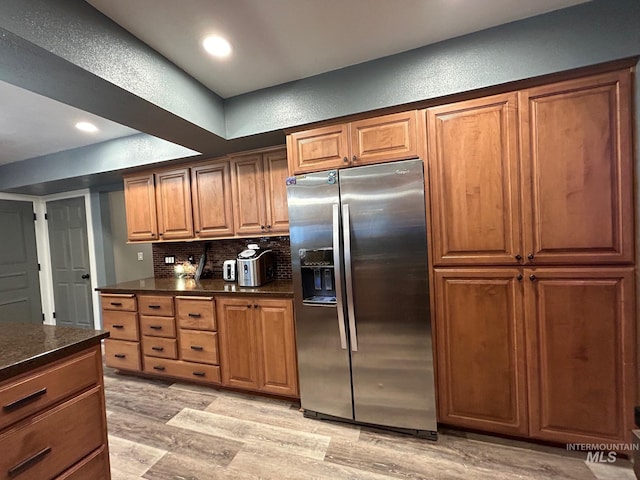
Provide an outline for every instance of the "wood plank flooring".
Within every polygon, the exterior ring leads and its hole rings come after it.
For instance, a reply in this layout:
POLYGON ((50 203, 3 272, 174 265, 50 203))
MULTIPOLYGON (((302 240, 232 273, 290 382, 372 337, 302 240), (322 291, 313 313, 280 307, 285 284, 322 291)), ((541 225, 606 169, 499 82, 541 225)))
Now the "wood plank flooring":
POLYGON ((583 454, 562 449, 452 430, 441 430, 437 442, 379 430, 338 423, 306 419, 298 410, 299 406, 284 401, 178 383, 157 381, 116 374, 111 368, 104 368, 112 480, 135 480, 296 479, 404 480, 506 479, 635 480, 630 461, 621 458, 614 464, 597 464, 586 462, 583 454))

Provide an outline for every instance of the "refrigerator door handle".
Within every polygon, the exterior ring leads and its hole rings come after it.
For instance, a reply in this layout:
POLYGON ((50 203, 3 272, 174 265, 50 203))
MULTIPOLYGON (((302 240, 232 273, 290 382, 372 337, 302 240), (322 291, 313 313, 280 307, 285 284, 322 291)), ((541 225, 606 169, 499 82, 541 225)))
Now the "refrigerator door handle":
POLYGON ((343 296, 342 288, 341 267, 340 231, 339 226, 339 206, 337 203, 333 205, 333 239, 334 269, 336 296, 336 304, 341 346, 343 350, 347 349, 345 321, 344 317, 343 296))
POLYGON ((343 208, 343 235, 344 249, 345 271, 345 275, 347 295, 347 305, 349 324, 349 329, 351 346, 351 350, 354 352, 358 351, 357 337, 353 296, 352 266, 351 261, 350 217, 349 205, 344 203, 343 208))

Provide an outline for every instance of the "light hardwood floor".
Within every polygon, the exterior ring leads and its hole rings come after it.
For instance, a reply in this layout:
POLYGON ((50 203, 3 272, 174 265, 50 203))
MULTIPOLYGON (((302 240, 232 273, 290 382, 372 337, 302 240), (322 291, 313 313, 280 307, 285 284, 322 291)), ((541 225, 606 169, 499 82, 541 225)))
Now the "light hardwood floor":
POLYGON ((113 480, 295 479, 410 480, 489 479, 494 480, 521 479, 618 480, 635 479, 630 462, 621 458, 614 465, 585 462, 583 454, 557 448, 450 430, 441 430, 437 442, 374 429, 304 418, 296 405, 289 402, 190 385, 157 381, 116 374, 109 368, 105 368, 105 381, 110 455, 113 480))

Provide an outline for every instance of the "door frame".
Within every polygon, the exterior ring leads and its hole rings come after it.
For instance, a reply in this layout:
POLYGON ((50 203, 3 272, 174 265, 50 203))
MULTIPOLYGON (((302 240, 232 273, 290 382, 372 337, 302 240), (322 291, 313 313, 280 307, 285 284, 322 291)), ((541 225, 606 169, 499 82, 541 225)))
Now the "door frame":
POLYGON ((34 212, 37 217, 35 224, 37 256, 41 268, 39 274, 42 309, 45 316, 44 325, 57 325, 52 315, 56 311, 54 297, 51 258, 48 229, 44 216, 46 212, 46 202, 78 197, 83 197, 84 201, 87 225, 87 235, 90 270, 90 279, 92 287, 93 323, 93 329, 101 329, 100 316, 100 307, 99 294, 95 289, 97 285, 97 264, 91 205, 91 197, 89 189, 82 189, 43 196, 38 196, 4 193, 0 192, 0 200, 29 201, 33 203, 34 212))

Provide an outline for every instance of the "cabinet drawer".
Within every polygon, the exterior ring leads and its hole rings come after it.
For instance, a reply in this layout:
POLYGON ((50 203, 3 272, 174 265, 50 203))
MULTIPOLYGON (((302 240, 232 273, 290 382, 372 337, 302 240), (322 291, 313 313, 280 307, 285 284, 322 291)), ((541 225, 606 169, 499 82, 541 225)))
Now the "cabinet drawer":
POLYGON ((143 315, 166 316, 174 316, 173 296, 161 296, 141 295, 138 297, 139 313, 143 315))
POLYGON ((140 315, 140 327, 142 335, 175 338, 176 334, 175 320, 171 317, 161 317, 140 315))
POLYGON ((55 478, 77 462, 102 446, 104 432, 106 428, 103 411, 103 392, 99 385, 89 391, 37 416, 16 428, 9 429, 0 436, 0 480, 18 479, 46 479, 55 478))
POLYGON ((134 294, 101 294, 101 305, 103 310, 137 311, 137 304, 136 299, 134 294))
POLYGON ((180 356, 182 360, 211 364, 219 364, 217 332, 192 331, 180 329, 179 333, 180 343, 180 356))
POLYGON ((142 348, 144 356, 149 356, 173 359, 177 359, 177 340, 168 338, 147 336, 143 336, 142 343, 142 348))
POLYGON ((94 480, 110 480, 110 472, 108 455, 106 447, 102 447, 90 455, 58 477, 54 480, 85 480, 89 479, 94 480))
POLYGON ((209 383, 220 384, 220 367, 216 365, 206 365, 175 360, 170 360, 151 357, 145 357, 145 365, 144 372, 152 374, 158 374, 198 381, 209 383))
POLYGON ((103 329, 110 331, 110 338, 115 339, 134 341, 139 341, 139 336, 136 312, 103 310, 103 329))
POLYGON ((104 343, 105 347, 105 362, 107 366, 118 369, 141 371, 141 357, 139 347, 139 343, 117 340, 111 340, 107 339, 104 343))
POLYGON ((181 328, 197 330, 216 330, 215 311, 215 305, 213 297, 183 297, 176 297, 176 301, 178 325, 181 328))
POLYGON ((0 430, 7 426, 97 383, 100 378, 100 359, 99 350, 96 348, 82 353, 70 359, 66 359, 23 377, 0 385, 0 430))

